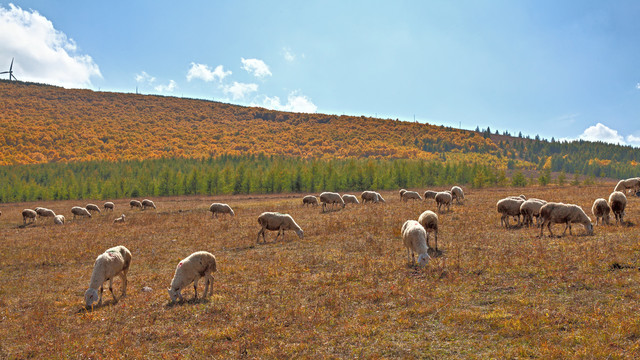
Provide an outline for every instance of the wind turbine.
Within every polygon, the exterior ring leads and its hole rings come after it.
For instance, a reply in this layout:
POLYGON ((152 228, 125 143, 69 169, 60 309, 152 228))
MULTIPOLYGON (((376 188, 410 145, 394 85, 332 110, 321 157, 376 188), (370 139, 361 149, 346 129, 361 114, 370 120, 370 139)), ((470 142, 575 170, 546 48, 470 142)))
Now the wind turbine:
POLYGON ((13 70, 12 70, 14 59, 13 57, 12 59, 9 71, 0 72, 0 74, 9 74, 9 80, 11 81, 12 79, 16 81, 18 81, 16 77, 13 74, 13 70))

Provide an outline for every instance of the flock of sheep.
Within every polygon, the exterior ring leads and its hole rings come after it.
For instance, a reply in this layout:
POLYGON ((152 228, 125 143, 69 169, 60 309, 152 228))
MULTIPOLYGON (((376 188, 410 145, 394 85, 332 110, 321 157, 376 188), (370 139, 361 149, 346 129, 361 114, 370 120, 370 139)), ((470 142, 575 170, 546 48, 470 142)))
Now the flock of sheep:
MULTIPOLYGON (((27 225, 27 220, 31 223, 35 223, 38 217, 43 218, 52 218, 55 225, 63 225, 65 222, 65 217, 60 214, 57 215, 53 210, 41 207, 37 207, 34 209, 26 209, 22 210, 23 225, 27 225)), ((76 206, 72 207, 71 211, 74 219, 79 216, 92 218, 92 213, 101 213, 100 207, 94 204, 88 204, 84 207, 76 206)), ((151 200, 145 199, 141 201, 135 200, 130 200, 130 208, 139 208, 143 210, 150 208, 156 209, 156 204, 151 200)), ((114 210, 115 206, 113 202, 105 202, 103 205, 105 212, 114 210)), ((121 223, 125 222, 125 215, 123 214, 119 217, 114 219, 113 223, 121 223)))
MULTIPOLYGON (((582 224, 588 235, 593 234, 593 225, 590 218, 580 206, 574 204, 556 203, 534 198, 527 199, 525 195, 512 196, 499 200, 496 205, 498 211, 501 215, 501 226, 509 227, 509 216, 517 219, 517 228, 522 224, 529 226, 533 225, 533 218, 536 217, 536 225, 540 227, 540 236, 544 235, 544 226, 548 229, 550 236, 554 236, 551 228, 551 224, 565 224, 564 236, 568 228, 571 235, 571 224, 582 224)), ((600 198, 596 199, 592 206, 592 213, 596 218, 596 225, 609 224, 611 212, 615 215, 616 224, 623 224, 627 199, 625 192, 631 190, 636 194, 640 189, 640 178, 629 178, 631 179, 620 180, 607 200, 600 198)))

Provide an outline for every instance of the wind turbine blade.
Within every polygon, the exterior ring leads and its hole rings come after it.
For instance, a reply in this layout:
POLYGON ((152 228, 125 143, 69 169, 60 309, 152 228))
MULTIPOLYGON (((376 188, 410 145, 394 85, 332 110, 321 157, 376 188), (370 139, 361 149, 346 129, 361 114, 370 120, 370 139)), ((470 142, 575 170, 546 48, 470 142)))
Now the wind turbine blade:
POLYGON ((18 80, 13 74, 11 75, 15 81, 19 81, 18 80))
POLYGON ((13 57, 10 65, 10 72, 12 70, 13 62, 14 62, 14 58, 13 57))
POLYGON ((3 71, 5 72, 0 72, 0 74, 5 74, 10 72, 8 71, 3 71))

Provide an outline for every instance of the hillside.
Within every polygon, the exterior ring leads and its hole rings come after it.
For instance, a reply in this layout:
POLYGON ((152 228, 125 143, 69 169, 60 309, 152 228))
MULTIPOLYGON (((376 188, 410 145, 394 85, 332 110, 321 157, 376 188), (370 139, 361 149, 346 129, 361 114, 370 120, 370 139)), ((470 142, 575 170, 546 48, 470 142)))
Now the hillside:
POLYGON ((169 157, 199 158, 222 155, 242 155, 261 154, 330 159, 351 158, 380 158, 437 159, 443 152, 480 152, 490 155, 484 161, 496 160, 499 149, 495 143, 476 132, 459 130, 430 125, 362 117, 288 113, 202 100, 72 89, 36 84, 0 81, 0 129, 0 165, 99 160, 136 160, 169 157))

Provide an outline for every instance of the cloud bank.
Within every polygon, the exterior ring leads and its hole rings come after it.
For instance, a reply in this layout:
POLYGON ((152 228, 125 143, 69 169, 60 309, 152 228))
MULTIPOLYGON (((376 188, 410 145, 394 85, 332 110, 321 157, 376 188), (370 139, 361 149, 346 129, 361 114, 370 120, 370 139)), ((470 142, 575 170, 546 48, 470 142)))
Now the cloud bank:
POLYGON ((596 125, 588 127, 579 137, 579 139, 590 141, 598 141, 616 144, 624 144, 625 142, 623 136, 619 134, 617 130, 612 129, 601 123, 597 123, 596 125))
POLYGON ((242 68, 248 72, 259 78, 263 78, 267 76, 273 76, 267 65, 262 60, 256 59, 247 59, 241 58, 242 68))
POLYGON ((282 104, 278 96, 270 97, 266 96, 261 105, 267 108, 275 110, 284 111, 294 112, 309 113, 313 113, 317 111, 317 107, 308 97, 303 95, 296 91, 289 93, 286 104, 282 104))
POLYGON ((10 3, 8 8, 0 7, 0 55, 0 70, 4 71, 8 70, 12 58, 15 58, 13 69, 15 75, 18 80, 37 82, 75 88, 86 88, 92 86, 91 78, 103 78, 98 66, 89 55, 77 54, 77 46, 74 40, 68 37, 62 32, 55 29, 51 21, 34 10, 27 11, 10 3))
POLYGON ((203 64, 199 64, 192 62, 189 70, 186 77, 188 82, 194 79, 198 79, 202 80, 206 82, 210 82, 215 80, 222 81, 226 77, 232 74, 232 71, 224 71, 223 66, 219 65, 213 70, 207 65, 203 64))

